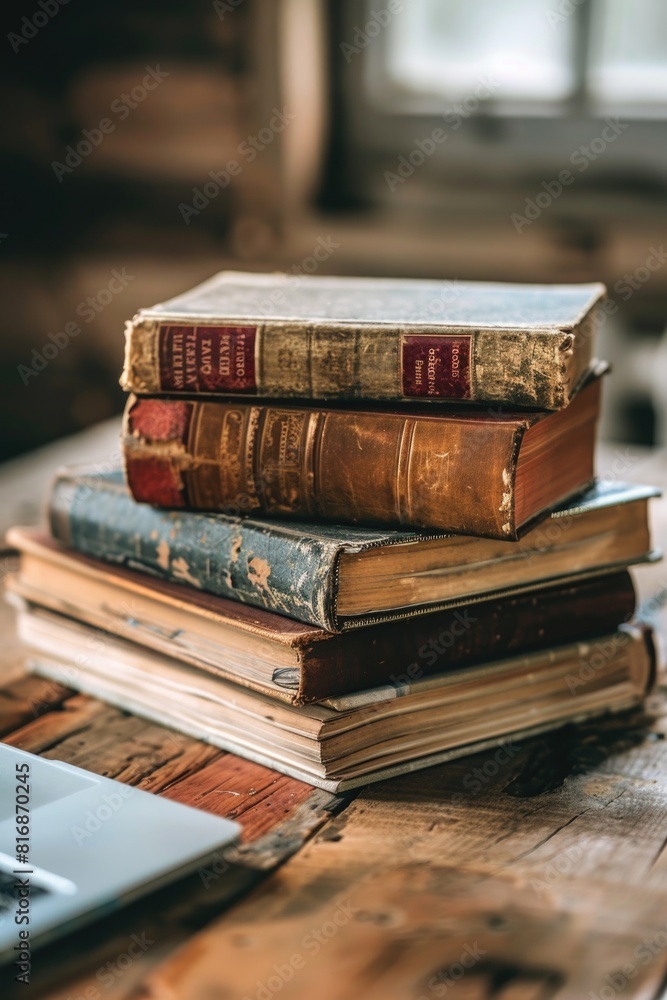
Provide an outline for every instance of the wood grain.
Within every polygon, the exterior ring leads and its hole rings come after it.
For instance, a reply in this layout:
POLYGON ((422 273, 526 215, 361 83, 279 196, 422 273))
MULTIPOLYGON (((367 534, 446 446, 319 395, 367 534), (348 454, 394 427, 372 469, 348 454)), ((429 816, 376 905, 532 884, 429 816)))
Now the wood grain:
POLYGON ((69 763, 204 810, 235 818, 243 827, 242 843, 194 874, 78 934, 76 938, 45 948, 33 965, 31 996, 77 997, 92 989, 88 1000, 124 995, 151 965, 168 956, 177 945, 294 853, 343 801, 331 795, 190 738, 132 716, 84 695, 77 694, 33 676, 26 676, 0 692, 0 726, 6 743, 69 763), (109 990, 106 985, 111 973, 97 975, 107 962, 125 953, 132 933, 155 942, 128 970, 120 970, 109 990), (46 713, 35 715, 37 705, 46 713))
POLYGON ((180 997, 205 1000, 215 984, 220 996, 261 998, 263 985, 300 950, 307 961, 281 988, 281 999, 311 997, 317 982, 321 1000, 341 1000, 348 996, 411 998, 440 996, 441 982, 426 988, 435 971, 454 962, 466 942, 481 939, 484 920, 506 927, 482 964, 450 995, 582 998, 602 989, 628 962, 637 966, 631 982, 614 996, 654 996, 667 970, 667 933, 667 887, 663 857, 667 824, 667 793, 660 780, 666 761, 667 701, 659 697, 645 710, 565 730, 519 746, 508 744, 503 754, 489 752, 371 787, 359 796, 276 874, 150 978, 142 995, 153 1000, 180 997), (323 927, 346 899, 360 911, 331 944, 310 955, 302 942, 308 929, 323 927), (384 916, 358 916, 375 908, 369 902, 369 878, 375 894, 392 885, 392 897, 379 906, 384 916), (657 948, 645 965, 635 952, 646 938, 657 948), (244 963, 237 941, 248 938, 253 960, 244 963), (344 978, 333 974, 347 953, 344 978), (375 926, 370 939, 366 936, 366 920, 375 926))
POLYGON ((230 932, 223 937, 210 930, 199 936, 198 948, 184 951, 151 977, 149 985, 138 994, 145 1000, 205 1000, 216 997, 267 999, 278 994, 285 1000, 345 1000, 357 996, 369 1000, 418 1000, 447 996, 464 1000, 543 1000, 554 997, 570 1000, 597 997, 600 990, 618 987, 601 995, 653 998, 662 981, 662 966, 648 945, 660 946, 654 929, 665 925, 664 896, 619 888, 605 909, 598 893, 589 887, 574 900, 555 895, 546 906, 524 881, 509 877, 493 877, 436 864, 402 865, 380 874, 373 873, 328 901, 301 893, 302 904, 268 918, 253 914, 229 916, 230 932), (648 943, 637 952, 637 940, 648 943))
MULTIPOLYGON (((344 810, 325 793, 276 782, 210 748, 126 716, 89 698, 59 691, 47 707, 42 682, 32 677, 0 693, 0 725, 8 740, 32 750, 66 758, 215 811, 236 810, 248 839, 209 888, 178 884, 121 918, 39 955, 31 996, 60 1000, 148 1000, 269 1000, 356 998, 391 1000, 483 1000, 658 998, 663 995, 667 958, 667 883, 666 698, 660 693, 641 711, 565 730, 517 747, 509 743, 501 759, 493 751, 378 785, 360 793, 344 810), (146 956, 106 986, 98 977, 99 968, 124 952, 132 932, 147 932, 154 942, 146 956), (458 980, 447 976, 474 941, 487 952, 458 980), (291 978, 268 982, 299 953, 305 961, 291 978), (220 917, 233 895, 245 897, 220 917), (340 906, 357 910, 343 923, 340 906), (322 934, 322 946, 315 952, 313 933, 322 934), (327 937, 337 912, 341 926, 327 937)), ((602 474, 667 486, 667 462, 622 451, 604 453, 598 467, 602 474)), ((664 590, 666 570, 658 564, 637 571, 640 597, 646 603, 664 590)), ((654 504, 653 523, 656 545, 667 544, 667 503, 654 504)), ((667 627, 664 598, 651 612, 665 639, 667 627)))
POLYGON ((21 726, 58 707, 70 693, 66 688, 47 680, 30 677, 22 677, 0 690, 0 735, 6 740, 6 735, 21 726))

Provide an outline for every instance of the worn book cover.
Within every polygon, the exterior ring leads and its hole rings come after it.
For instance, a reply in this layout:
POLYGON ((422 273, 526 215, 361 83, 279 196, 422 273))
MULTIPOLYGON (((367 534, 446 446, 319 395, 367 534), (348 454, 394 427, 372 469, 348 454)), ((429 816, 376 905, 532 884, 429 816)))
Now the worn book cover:
POLYGON ((602 284, 532 285, 472 282, 253 274, 224 271, 188 292, 159 305, 141 310, 127 327, 126 361, 121 384, 137 394, 248 394, 263 397, 436 402, 442 400, 497 402, 538 409, 557 409, 567 404, 593 361, 598 306, 606 290, 602 284))
POLYGON ((151 578, 147 575, 94 560, 67 549, 40 532, 13 528, 7 541, 21 552, 20 571, 8 580, 9 592, 34 605, 72 616, 92 626, 130 640, 260 692, 297 705, 384 684, 406 687, 422 676, 610 632, 631 618, 636 604, 631 576, 625 569, 531 592, 481 601, 451 609, 338 634, 299 623, 285 616, 151 578))
POLYGON ((609 711, 619 711, 639 704, 655 680, 656 656, 651 629, 623 626, 611 635, 419 679, 404 688, 389 685, 296 708, 111 635, 100 643, 98 631, 71 619, 37 607, 18 615, 18 634, 29 648, 29 664, 39 673, 152 720, 325 789, 336 792, 475 752, 516 734, 517 738, 609 711))
POLYGON ((563 411, 538 413, 453 407, 448 410, 326 407, 130 397, 125 411, 123 449, 128 484, 136 500, 160 506, 397 527, 403 526, 512 540, 531 522, 589 485, 593 478, 594 447, 602 378, 594 376, 563 411))
POLYGON ((49 504, 50 529, 57 540, 83 554, 208 593, 264 608, 333 632, 460 605, 487 595, 513 593, 645 560, 652 552, 646 511, 649 498, 659 492, 653 488, 601 483, 577 502, 555 512, 515 544, 462 536, 418 533, 163 510, 133 501, 119 473, 90 473, 75 470, 62 472, 53 484, 49 504))

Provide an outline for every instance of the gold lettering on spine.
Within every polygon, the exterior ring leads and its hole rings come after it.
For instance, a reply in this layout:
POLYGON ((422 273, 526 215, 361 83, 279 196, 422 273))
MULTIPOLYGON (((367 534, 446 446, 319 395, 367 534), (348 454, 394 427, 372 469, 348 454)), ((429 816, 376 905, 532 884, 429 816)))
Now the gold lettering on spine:
POLYGON ((227 331, 220 339, 218 372, 222 379, 229 379, 231 371, 231 339, 230 335, 227 331))
POLYGON ((423 369, 424 363, 423 359, 418 358, 415 362, 415 373, 414 378, 416 386, 421 387, 423 383, 423 369))
POLYGON ((427 370, 428 395, 437 395, 438 393, 436 381, 437 375, 437 369, 441 362, 440 358, 438 357, 434 348, 430 347, 428 351, 427 370))
POLYGON ((266 409, 262 430, 258 438, 259 464, 262 474, 261 485, 264 510, 288 513, 306 513, 310 511, 311 500, 307 480, 306 454, 308 438, 309 413, 303 410, 266 409))
POLYGON ((200 370, 202 375, 210 375, 212 372, 212 342, 210 338, 204 338, 201 342, 201 359, 200 370))
POLYGON ((244 415, 242 410, 229 408, 225 410, 220 431, 220 473, 221 497, 231 503, 235 495, 240 493, 243 483, 242 447, 244 442, 244 415))
POLYGON ((180 392, 185 386, 185 369, 184 346, 184 336, 182 332, 172 333, 171 350, 171 355, 172 377, 174 382, 175 390, 180 392))
POLYGON ((245 469, 245 482, 247 491, 253 502, 252 507, 261 507, 263 502, 260 495, 259 478, 256 473, 256 469, 259 455, 259 435, 260 419, 262 412, 260 408, 253 406, 248 413, 245 435, 245 445, 243 453, 243 458, 245 469))

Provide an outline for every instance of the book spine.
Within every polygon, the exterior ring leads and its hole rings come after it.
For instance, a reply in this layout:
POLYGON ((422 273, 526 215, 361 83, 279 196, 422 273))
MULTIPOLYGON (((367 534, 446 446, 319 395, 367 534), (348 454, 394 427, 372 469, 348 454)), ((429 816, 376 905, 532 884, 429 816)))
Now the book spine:
POLYGON ((340 635, 331 640, 314 642, 301 651, 302 665, 296 703, 306 703, 363 689, 387 685, 404 687, 421 678, 459 667, 503 658, 609 634, 631 618, 637 601, 630 573, 622 571, 567 585, 561 585, 514 597, 498 598, 425 615, 406 621, 390 622, 340 635))
POLYGON ((246 405, 216 401, 200 402, 131 397, 126 408, 124 427, 124 454, 128 482, 136 501, 163 506, 218 511, 231 515, 253 513, 334 521, 411 527, 505 539, 515 539, 514 484, 516 457, 526 422, 518 420, 435 418, 388 413, 246 405))
POLYGON ((489 329, 404 329, 367 325, 347 326, 305 325, 283 322, 244 324, 147 320, 140 318, 128 324, 125 365, 121 383, 126 390, 142 394, 244 394, 270 398, 450 401, 496 402, 538 409, 560 410, 568 401, 576 381, 591 357, 592 337, 589 331, 566 332, 489 329))
POLYGON ((59 541, 85 555, 152 574, 156 577, 279 613, 334 632, 333 591, 339 544, 323 539, 307 539, 266 524, 258 525, 244 519, 173 513, 135 503, 121 483, 114 488, 97 480, 59 476, 50 494, 49 513, 52 534, 59 541))

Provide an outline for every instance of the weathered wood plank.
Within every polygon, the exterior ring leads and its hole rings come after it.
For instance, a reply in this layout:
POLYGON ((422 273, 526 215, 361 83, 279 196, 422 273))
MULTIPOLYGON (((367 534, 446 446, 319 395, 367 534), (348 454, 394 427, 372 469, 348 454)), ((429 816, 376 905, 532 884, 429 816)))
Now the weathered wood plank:
POLYGON ((227 818, 233 819, 243 825, 245 840, 253 840, 271 830, 277 823, 282 822, 313 795, 314 789, 309 785, 277 773, 263 766, 230 754, 226 755, 181 781, 166 792, 167 796, 227 818))
MULTIPOLYGON (((85 695, 71 695, 56 711, 35 719, 6 736, 6 742, 53 759, 63 760, 99 774, 167 796, 180 802, 236 820, 243 826, 245 841, 252 841, 268 833, 278 824, 284 822, 311 798, 322 799, 311 786, 173 731, 128 714, 85 695)), ((27 678, 20 691, 42 693, 38 678, 27 678)))
POLYGON ((8 734, 41 715, 57 707, 72 694, 70 690, 51 681, 27 675, 18 679, 0 689, 0 737, 8 734))
MULTIPOLYGON (((502 760, 492 752, 366 789, 344 812, 325 822, 341 804, 314 790, 301 801, 298 789, 286 807, 284 788, 263 807, 266 785, 250 770, 245 784, 222 755, 186 766, 162 744, 158 764, 141 777, 144 761, 156 752, 154 736, 108 718, 108 729, 127 741, 120 757, 109 739, 99 757, 67 701, 52 716, 72 714, 72 729, 60 719, 57 738, 66 752, 139 782, 224 814, 232 810, 255 838, 192 880, 200 885, 179 886, 152 899, 143 910, 126 910, 118 924, 82 933, 75 946, 87 956, 83 974, 74 974, 68 945, 39 957, 43 974, 31 993, 61 1000, 88 995, 90 1000, 140 996, 152 1000, 267 998, 267 991, 283 1000, 302 997, 434 1000, 444 989, 458 1000, 552 998, 657 997, 667 955, 667 876, 665 776, 667 714, 660 700, 652 710, 569 730, 515 749, 510 743, 502 760), (126 950, 130 934, 146 931, 153 941, 146 956, 108 984, 95 973, 126 950), (448 986, 445 977, 472 936, 488 953, 458 981, 448 986), (148 978, 144 975, 194 931, 222 911, 230 897, 255 889, 148 978), (358 912, 329 938, 323 929, 347 900, 358 912), (300 952, 306 965, 269 987, 269 978, 300 952), (297 851, 290 861, 258 886, 259 873, 297 851), (285 819, 262 835, 265 810, 275 817, 282 807, 285 819), (619 977, 625 959, 636 968, 623 984, 619 977), (316 954, 310 939, 320 931, 324 940, 316 954), (130 753, 136 738, 142 750, 136 761, 130 753), (297 850, 318 827, 320 834, 297 850)), ((665 567, 656 565, 638 572, 640 597, 650 600, 665 583, 665 567)), ((60 747, 48 742, 48 726, 29 716, 23 737, 61 757, 60 747)), ((634 464, 622 474, 637 481, 659 482, 658 464, 634 464)), ((654 511, 655 543, 667 547, 667 503, 654 511)), ((611 466, 604 456, 598 467, 603 475, 611 466)))
POLYGON ((664 963, 659 932, 665 922, 664 895, 621 888, 606 896, 607 908, 594 890, 572 899, 563 894, 552 899, 548 907, 539 902, 527 884, 505 876, 495 877, 434 865, 401 865, 357 881, 352 887, 330 898, 302 893, 277 915, 263 913, 257 906, 242 904, 227 916, 228 933, 221 935, 214 926, 202 932, 191 946, 154 972, 141 993, 142 1000, 208 1000, 212 997, 266 999, 278 995, 285 1000, 350 1000, 430 1000, 441 997, 517 1000, 594 1000, 597 996, 653 998, 662 983, 664 963))
MULTIPOLYGON (((340 1000, 347 996, 406 998, 439 996, 427 983, 441 963, 453 962, 462 940, 455 935, 463 911, 510 926, 491 959, 451 995, 580 998, 604 987, 626 961, 636 965, 631 988, 617 990, 617 996, 651 996, 667 970, 667 948, 657 947, 645 967, 635 953, 645 938, 667 942, 667 895, 662 855, 667 827, 667 792, 657 778, 665 751, 663 743, 667 703, 659 702, 660 715, 640 711, 561 731, 519 747, 515 744, 368 788, 270 879, 203 933, 149 979, 145 994, 153 1000, 185 996, 194 1000, 214 995, 258 997, 276 967, 286 968, 308 929, 322 927, 346 898, 364 913, 335 938, 340 946, 326 945, 280 989, 283 1000, 300 1000, 316 992, 320 1000, 340 1000), (397 885, 395 898, 379 919, 368 901, 369 877, 374 885, 397 885), (420 871, 441 882, 447 905, 426 886, 418 890, 420 871), (408 901, 415 911, 398 939, 395 926, 408 901), (438 941, 440 958, 419 952, 421 940, 438 941), (252 960, 240 961, 238 941, 253 940, 252 960), (445 883, 459 877, 460 900, 455 906, 445 883), (378 923, 377 938, 365 944, 366 921, 378 923), (334 976, 335 962, 345 962, 345 976, 334 976), (401 874, 407 863, 411 876, 401 874)), ((474 925, 474 935, 481 941, 481 925, 474 925)))
POLYGON ((44 754, 51 748, 66 738, 90 726, 105 710, 103 703, 69 692, 70 696, 65 698, 58 707, 58 710, 52 710, 36 718, 3 737, 3 741, 31 753, 44 754))
POLYGON ((124 995, 149 967, 167 956, 195 930, 220 913, 233 899, 247 890, 296 851, 340 806, 342 800, 190 738, 125 713, 92 698, 59 688, 56 699, 53 685, 33 676, 11 685, 6 716, 0 701, 0 725, 18 720, 25 723, 5 736, 5 742, 39 753, 221 815, 232 815, 243 827, 244 845, 212 859, 208 866, 163 891, 78 934, 77 938, 45 949, 34 964, 31 997, 52 993, 59 981, 65 982, 62 997, 84 996, 89 989, 89 1000, 124 995), (116 957, 125 955, 133 934, 152 943, 127 969, 114 965, 116 957), (46 714, 35 717, 34 707, 42 704, 46 714))

